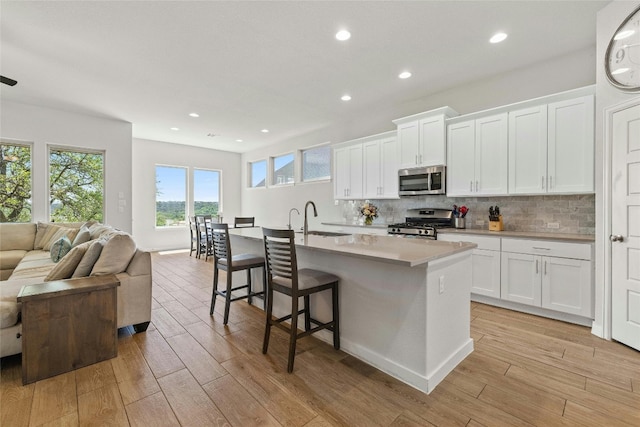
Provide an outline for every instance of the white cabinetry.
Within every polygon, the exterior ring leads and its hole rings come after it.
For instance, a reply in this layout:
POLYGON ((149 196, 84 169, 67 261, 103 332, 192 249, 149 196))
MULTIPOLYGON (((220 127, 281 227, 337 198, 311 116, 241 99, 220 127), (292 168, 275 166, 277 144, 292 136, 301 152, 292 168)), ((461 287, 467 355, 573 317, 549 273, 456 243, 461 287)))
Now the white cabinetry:
POLYGON ((351 145, 334 149, 334 198, 339 199, 355 199, 362 198, 363 190, 363 165, 362 144, 351 145))
POLYGON ((587 96, 545 104, 509 112, 509 194, 584 193, 594 192, 594 95, 587 96))
POLYGON ((351 200, 371 198, 375 199, 398 198, 398 174, 396 132, 392 131, 370 136, 346 142, 334 147, 334 166, 333 170, 334 184, 334 198, 351 200))
POLYGON ((591 245, 570 243, 517 239, 502 239, 502 273, 501 298, 507 300, 591 318, 593 317, 593 287, 591 257, 591 245))
POLYGON ((500 276, 501 272, 500 265, 500 238, 471 235, 464 235, 455 233, 445 234, 438 234, 438 240, 443 241, 463 241, 477 244, 479 246, 472 253, 472 285, 471 292, 475 294, 487 296, 500 299, 500 276))
POLYGON ((398 172, 396 134, 394 133, 388 137, 374 140, 363 143, 363 197, 366 198, 382 199, 387 198, 398 198, 398 172))
POLYGON ((508 167, 507 146, 508 127, 507 112, 495 115, 489 116, 448 125, 447 140, 448 167, 447 174, 447 196, 475 196, 504 195, 508 193, 508 167))
POLYGON ((405 168, 440 165, 446 164, 446 127, 445 120, 450 117, 457 116, 457 112, 447 106, 438 109, 394 120, 392 121, 397 125, 398 163, 398 168, 405 168))

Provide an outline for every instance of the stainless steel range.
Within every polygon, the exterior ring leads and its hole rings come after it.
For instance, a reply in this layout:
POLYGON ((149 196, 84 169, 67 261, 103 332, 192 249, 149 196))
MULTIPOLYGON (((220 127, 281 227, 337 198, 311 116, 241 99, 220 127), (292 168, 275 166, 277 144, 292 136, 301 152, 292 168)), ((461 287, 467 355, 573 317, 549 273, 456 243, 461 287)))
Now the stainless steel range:
POLYGON ((449 228, 453 227, 453 214, 451 210, 430 208, 420 208, 418 209, 410 209, 404 223, 400 223, 388 225, 388 234, 409 237, 417 237, 437 240, 437 230, 440 228, 449 228))

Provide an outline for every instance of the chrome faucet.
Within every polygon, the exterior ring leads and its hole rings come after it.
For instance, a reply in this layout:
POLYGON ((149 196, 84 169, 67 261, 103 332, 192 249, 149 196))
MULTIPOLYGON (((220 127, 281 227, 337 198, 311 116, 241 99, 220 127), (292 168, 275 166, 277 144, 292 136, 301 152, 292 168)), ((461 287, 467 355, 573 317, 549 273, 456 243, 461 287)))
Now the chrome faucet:
POLYGON ((297 208, 291 208, 289 212, 289 216, 288 229, 290 230, 292 229, 291 220, 291 215, 293 211, 296 211, 299 216, 301 214, 297 208))
POLYGON ((309 205, 312 205, 313 209, 314 217, 318 216, 317 212, 316 207, 313 201, 307 201, 305 205, 304 214, 304 222, 303 233, 305 236, 308 235, 308 228, 307 213, 307 209, 309 205))

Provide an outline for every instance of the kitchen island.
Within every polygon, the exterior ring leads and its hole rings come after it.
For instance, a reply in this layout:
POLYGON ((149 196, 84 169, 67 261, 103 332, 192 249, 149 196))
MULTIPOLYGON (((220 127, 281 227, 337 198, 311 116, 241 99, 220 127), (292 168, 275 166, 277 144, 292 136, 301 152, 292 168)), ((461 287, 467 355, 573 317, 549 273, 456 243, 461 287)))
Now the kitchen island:
MULTIPOLYGON (((431 392, 440 381, 474 349, 470 332, 471 249, 477 246, 471 243, 438 241, 357 234, 342 236, 321 236, 296 234, 296 249, 299 268, 314 268, 333 273, 340 277, 339 296, 341 350, 346 352, 427 393, 431 392)), ((234 253, 263 253, 262 229, 258 228, 229 230, 234 253)), ((330 293, 318 295, 311 307, 314 316, 324 321, 331 318, 330 293)), ((290 302, 285 296, 274 295, 274 315, 280 317, 290 312, 290 302)), ((315 336, 327 342, 332 342, 331 332, 321 331, 315 336)), ((262 277, 254 277, 254 283, 262 284, 262 277)))

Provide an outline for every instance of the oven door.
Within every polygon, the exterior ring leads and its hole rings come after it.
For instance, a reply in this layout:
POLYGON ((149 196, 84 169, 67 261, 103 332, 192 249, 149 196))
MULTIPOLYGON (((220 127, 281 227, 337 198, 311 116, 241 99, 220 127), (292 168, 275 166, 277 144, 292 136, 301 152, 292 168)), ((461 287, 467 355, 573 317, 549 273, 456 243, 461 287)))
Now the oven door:
POLYGON ((401 169, 398 174, 399 178, 399 196, 410 196, 432 194, 445 194, 445 166, 436 166, 436 167, 401 169))

